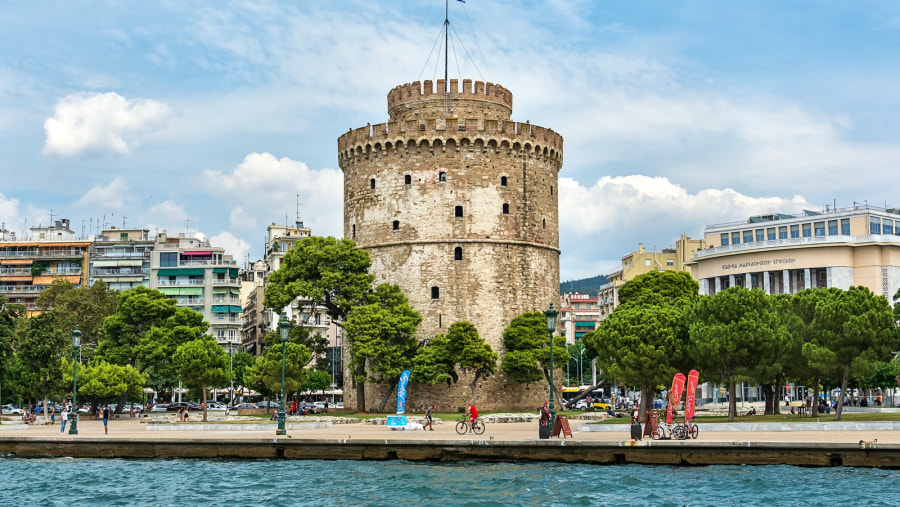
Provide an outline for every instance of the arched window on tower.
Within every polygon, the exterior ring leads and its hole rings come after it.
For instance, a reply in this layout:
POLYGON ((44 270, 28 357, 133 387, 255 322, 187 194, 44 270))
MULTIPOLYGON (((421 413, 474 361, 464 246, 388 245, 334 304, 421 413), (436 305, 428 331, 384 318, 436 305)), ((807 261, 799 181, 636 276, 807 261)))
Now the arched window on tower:
POLYGON ((459 218, 463 217, 463 207, 461 206, 455 206, 455 210, 454 215, 455 217, 459 218))
POLYGON ((454 250, 454 260, 462 260, 462 248, 457 246, 454 250))
POLYGON ((508 203, 504 203, 502 207, 502 213, 506 215, 510 214, 509 213, 509 205, 508 203))
POLYGON ((405 175, 404 178, 405 185, 411 185, 411 175, 405 175))
POLYGON ((501 176, 501 186, 507 186, 507 177, 505 176, 501 176))
POLYGON ((552 185, 550 187, 550 195, 553 195, 554 189, 552 185))
POLYGON ((356 224, 352 224, 352 239, 355 239, 356 237, 356 224))
POLYGON ((543 219, 542 222, 542 227, 545 228, 546 228, 546 219, 543 219))
POLYGON ((440 294, 439 289, 440 288, 436 286, 432 286, 434 287, 431 287, 431 297, 434 301, 435 300, 439 299, 440 294))
POLYGON ((376 178, 371 178, 370 181, 370 189, 375 189, 375 184, 376 186, 375 179, 376 178))
POLYGON ((392 225, 392 229, 396 231, 397 230, 399 230, 400 223, 399 220, 394 220, 392 225))
POLYGON ((447 180, 447 173, 443 171, 439 173, 439 181, 442 182, 446 182, 447 180))

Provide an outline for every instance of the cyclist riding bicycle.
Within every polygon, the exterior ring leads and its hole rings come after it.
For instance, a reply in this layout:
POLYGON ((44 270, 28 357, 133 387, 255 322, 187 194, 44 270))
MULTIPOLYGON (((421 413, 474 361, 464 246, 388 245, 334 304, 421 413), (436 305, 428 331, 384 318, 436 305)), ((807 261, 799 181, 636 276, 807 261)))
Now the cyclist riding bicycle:
POLYGON ((478 413, 476 408, 474 404, 470 404, 465 411, 465 415, 468 419, 470 426, 470 432, 473 432, 471 428, 473 427, 475 422, 478 417, 478 413))

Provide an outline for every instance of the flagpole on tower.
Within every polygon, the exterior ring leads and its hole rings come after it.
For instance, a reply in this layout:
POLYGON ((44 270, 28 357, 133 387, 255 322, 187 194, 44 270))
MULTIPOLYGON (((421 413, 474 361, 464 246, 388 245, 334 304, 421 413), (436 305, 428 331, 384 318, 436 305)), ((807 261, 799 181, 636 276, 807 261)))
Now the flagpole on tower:
POLYGON ((445 77, 444 81, 445 85, 445 94, 449 94, 448 62, 449 58, 448 50, 449 30, 449 0, 445 0, 445 20, 444 24, 445 34, 445 77))

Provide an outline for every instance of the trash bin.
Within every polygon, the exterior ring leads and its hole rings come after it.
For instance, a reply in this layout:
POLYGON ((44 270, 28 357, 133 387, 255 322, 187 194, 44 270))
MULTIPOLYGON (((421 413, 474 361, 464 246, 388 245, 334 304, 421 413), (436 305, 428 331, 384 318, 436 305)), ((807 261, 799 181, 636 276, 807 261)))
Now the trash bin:
POLYGON ((539 425, 539 438, 542 439, 549 439, 551 435, 552 428, 548 425, 539 425))

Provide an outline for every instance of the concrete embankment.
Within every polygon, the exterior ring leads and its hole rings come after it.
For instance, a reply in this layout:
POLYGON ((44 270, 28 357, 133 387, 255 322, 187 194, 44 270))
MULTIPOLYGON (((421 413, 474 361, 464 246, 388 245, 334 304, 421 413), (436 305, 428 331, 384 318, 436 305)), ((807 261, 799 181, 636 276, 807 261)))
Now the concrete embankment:
POLYGON ((860 444, 826 443, 663 441, 638 441, 608 442, 568 440, 497 441, 474 439, 467 440, 329 439, 316 440, 273 437, 236 440, 180 439, 176 441, 140 440, 129 438, 65 438, 43 439, 14 437, 0 439, 0 453, 5 456, 28 457, 123 458, 317 459, 382 460, 396 459, 443 462, 467 461, 504 462, 547 461, 598 464, 723 465, 727 464, 872 467, 900 468, 900 445, 865 442, 860 444))

